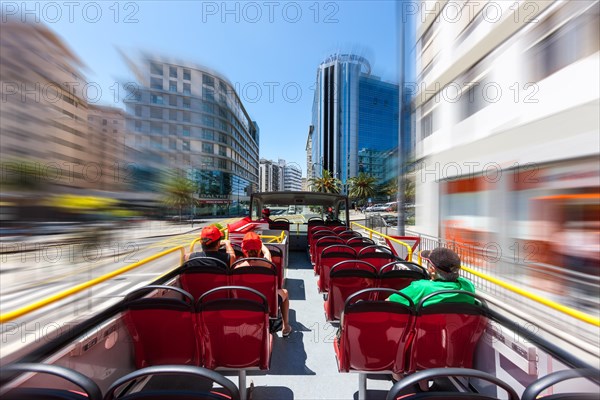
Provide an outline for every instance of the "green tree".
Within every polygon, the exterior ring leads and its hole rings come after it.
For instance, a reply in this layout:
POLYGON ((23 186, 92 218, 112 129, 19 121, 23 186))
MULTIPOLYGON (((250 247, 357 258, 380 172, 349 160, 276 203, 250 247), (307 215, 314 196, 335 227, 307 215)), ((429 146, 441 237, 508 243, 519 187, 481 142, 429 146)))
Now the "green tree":
POLYGON ((164 181, 162 190, 164 194, 163 201, 166 206, 170 208, 174 208, 178 210, 180 221, 182 218, 182 211, 184 207, 193 205, 193 195, 197 190, 197 186, 195 182, 178 173, 173 172, 168 174, 164 181))
POLYGON ((374 196, 376 192, 376 178, 365 173, 361 172, 358 176, 353 177, 348 180, 349 186, 349 196, 358 200, 362 200, 364 202, 370 197, 374 196))
MULTIPOLYGON (((414 204, 415 198, 415 185, 413 181, 406 179, 404 181, 404 204, 414 204)), ((397 179, 393 179, 386 184, 381 187, 380 191, 383 195, 387 196, 391 196, 395 201, 398 191, 398 184, 397 179)))
POLYGON ((312 178, 309 180, 312 187, 312 191, 318 192, 333 193, 339 193, 341 184, 340 180, 332 176, 328 170, 323 170, 322 177, 318 178, 312 178))

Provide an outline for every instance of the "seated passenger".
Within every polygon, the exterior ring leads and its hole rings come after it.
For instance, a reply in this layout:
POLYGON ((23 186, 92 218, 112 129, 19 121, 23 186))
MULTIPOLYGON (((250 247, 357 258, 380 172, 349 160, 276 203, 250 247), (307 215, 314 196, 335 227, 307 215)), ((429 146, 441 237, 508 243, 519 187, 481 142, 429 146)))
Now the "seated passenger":
MULTIPOLYGON (((420 280, 414 281, 407 287, 401 290, 401 292, 411 298, 416 306, 422 298, 432 293, 444 290, 462 290, 475 293, 475 289, 473 283, 469 280, 459 276, 460 264, 460 257, 453 251, 446 248, 436 248, 426 255, 430 257, 422 257, 427 265, 427 270, 430 276, 431 280, 420 280)), ((434 297, 425 304, 430 305, 446 301, 453 302, 460 302, 473 303, 473 297, 454 293, 450 294, 443 294, 434 297)), ((402 303, 408 305, 407 301, 399 295, 393 294, 387 300, 402 303)))
MULTIPOLYGON (((264 258, 269 261, 271 261, 271 255, 269 250, 262 242, 259 236, 254 232, 249 232, 245 234, 242 243, 242 251, 245 257, 259 257, 264 258)), ((278 289, 278 295, 280 299, 280 307, 282 315, 283 324, 282 337, 288 337, 293 330, 289 324, 289 299, 288 290, 281 288, 283 289, 278 289)), ((235 267, 242 267, 250 265, 251 261, 247 261, 235 267)))
POLYGON ((229 240, 221 240, 222 236, 221 232, 214 224, 203 228, 200 234, 202 251, 189 254, 186 259, 197 257, 212 257, 220 260, 224 262, 230 267, 235 262, 236 258, 234 250, 229 240), (219 247, 222 241, 225 246, 225 252, 219 251, 219 247))
POLYGON ((270 218, 270 209, 268 208, 264 208, 262 211, 262 217, 259 221, 259 222, 270 223, 273 221, 270 218))

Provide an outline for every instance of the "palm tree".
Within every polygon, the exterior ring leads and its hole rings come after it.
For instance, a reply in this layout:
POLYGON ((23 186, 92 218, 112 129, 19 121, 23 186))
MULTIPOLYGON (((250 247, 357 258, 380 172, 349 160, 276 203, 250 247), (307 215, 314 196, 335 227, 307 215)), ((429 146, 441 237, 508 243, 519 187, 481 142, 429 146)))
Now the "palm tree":
POLYGON ((182 209, 186 206, 191 206, 193 199, 193 195, 197 190, 197 186, 195 182, 177 173, 170 173, 163 184, 163 194, 164 192, 163 202, 169 207, 178 209, 180 222, 182 218, 182 209))
POLYGON ((311 178, 310 183, 312 187, 312 191, 330 193, 339 193, 341 183, 339 179, 332 177, 330 172, 327 170, 323 170, 322 177, 320 178, 311 178))
POLYGON ((369 198, 374 196, 376 192, 375 187, 376 178, 365 173, 361 172, 358 176, 353 177, 348 180, 349 185, 349 196, 358 200, 365 200, 369 198))

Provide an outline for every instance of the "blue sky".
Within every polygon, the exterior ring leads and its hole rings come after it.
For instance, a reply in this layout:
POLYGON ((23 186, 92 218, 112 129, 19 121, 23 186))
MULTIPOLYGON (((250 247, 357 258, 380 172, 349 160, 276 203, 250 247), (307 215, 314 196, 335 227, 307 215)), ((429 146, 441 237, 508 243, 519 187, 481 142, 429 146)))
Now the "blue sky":
MULTIPOLYGON (((28 4, 52 30, 64 39, 85 64, 84 74, 89 81, 97 82, 102 91, 101 103, 114 105, 117 99, 114 83, 133 80, 117 49, 132 54, 142 50, 211 67, 224 75, 235 85, 251 117, 258 122, 261 132, 260 156, 269 159, 282 158, 299 164, 305 174, 305 146, 311 115, 316 67, 329 55, 336 52, 353 52, 364 56, 370 61, 373 73, 388 81, 397 82, 398 40, 397 32, 396 5, 394 1, 300 1, 296 2, 262 1, 253 2, 185 1, 88 2, 83 1, 69 9, 62 2, 56 2, 60 8, 54 9, 38 2, 28 4)), ((31 20, 34 15, 25 15, 31 20)))

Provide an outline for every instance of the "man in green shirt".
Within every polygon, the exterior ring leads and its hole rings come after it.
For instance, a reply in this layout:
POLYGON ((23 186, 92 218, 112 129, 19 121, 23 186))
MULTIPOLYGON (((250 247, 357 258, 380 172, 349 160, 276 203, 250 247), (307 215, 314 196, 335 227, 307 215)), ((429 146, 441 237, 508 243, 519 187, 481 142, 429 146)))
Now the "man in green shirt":
MULTIPOLYGON (((440 247, 433 250, 423 258, 427 265, 427 270, 430 276, 431 280, 422 280, 414 281, 407 287, 401 290, 401 292, 411 298, 416 306, 422 298, 430 294, 444 290, 462 290, 474 293, 475 289, 473 283, 467 279, 459 276, 460 264, 460 258, 455 252, 449 249, 440 247)), ((426 301, 425 306, 431 305, 441 302, 463 302, 473 304, 474 298, 470 296, 452 293, 447 294, 440 294, 426 301)), ((393 294, 387 300, 394 301, 408 305, 408 301, 398 294, 393 294)))

